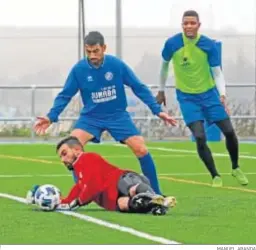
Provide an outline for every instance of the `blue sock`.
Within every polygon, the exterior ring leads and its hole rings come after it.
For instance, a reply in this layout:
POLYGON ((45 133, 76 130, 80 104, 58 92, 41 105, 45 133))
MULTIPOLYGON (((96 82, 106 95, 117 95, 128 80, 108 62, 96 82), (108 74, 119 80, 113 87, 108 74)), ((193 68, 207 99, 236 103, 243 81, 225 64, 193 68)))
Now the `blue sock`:
POLYGON ((143 173, 149 180, 151 184, 151 186, 155 192, 155 193, 160 194, 161 194, 161 192, 159 186, 156 170, 155 165, 151 156, 150 153, 149 153, 144 156, 140 158, 138 158, 141 166, 141 169, 143 173))
POLYGON ((76 176, 74 171, 71 171, 73 176, 74 181, 76 184, 78 180, 76 176))

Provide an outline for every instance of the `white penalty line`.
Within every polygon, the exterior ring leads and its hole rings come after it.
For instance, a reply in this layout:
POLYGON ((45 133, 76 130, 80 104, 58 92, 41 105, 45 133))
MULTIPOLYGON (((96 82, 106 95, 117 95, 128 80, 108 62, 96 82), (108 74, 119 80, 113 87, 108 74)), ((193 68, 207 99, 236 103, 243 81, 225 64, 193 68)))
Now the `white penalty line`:
MULTIPOLYGON (((181 243, 167 239, 149 234, 139 231, 135 230, 135 229, 123 226, 105 221, 89 216, 70 211, 56 211, 56 212, 75 217, 79 219, 93 223, 102 226, 112 229, 130 234, 140 238, 142 238, 159 243, 164 244, 172 245, 175 244, 181 244, 181 243)), ((26 200, 23 198, 3 193, 0 193, 0 197, 9 199, 17 201, 21 203, 25 203, 26 205, 26 200)))
MULTIPOLYGON (((148 146, 150 147, 146 147, 149 149, 163 151, 169 152, 173 152, 189 154, 189 153, 193 154, 197 154, 197 151, 191 150, 178 149, 170 148, 154 147, 148 146)), ((239 154, 239 158, 247 159, 251 159, 255 160, 256 158, 256 156, 240 155, 239 154)), ((225 157, 229 157, 229 155, 228 154, 220 153, 213 153, 213 156, 225 157)), ((114 146, 121 147, 127 147, 126 145, 120 144, 114 144, 114 146)), ((187 154, 186 156, 188 156, 187 154)))

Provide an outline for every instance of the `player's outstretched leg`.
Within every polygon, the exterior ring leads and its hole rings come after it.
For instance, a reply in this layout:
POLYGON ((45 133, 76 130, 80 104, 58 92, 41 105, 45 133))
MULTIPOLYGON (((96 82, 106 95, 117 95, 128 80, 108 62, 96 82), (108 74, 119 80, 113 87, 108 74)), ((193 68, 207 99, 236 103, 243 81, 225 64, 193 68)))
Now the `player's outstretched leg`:
POLYGON ((237 180, 241 185, 246 185, 248 184, 248 180, 247 178, 240 168, 238 163, 239 157, 239 146, 237 137, 232 125, 232 124, 229 118, 224 120, 216 122, 216 124, 220 129, 224 135, 226 139, 226 147, 229 153, 231 162, 232 164, 232 174, 237 180))
POLYGON ((129 189, 129 193, 130 197, 134 197, 134 202, 138 199, 140 200, 139 201, 143 201, 147 202, 143 205, 145 205, 144 210, 145 208, 148 213, 150 211, 152 214, 157 215, 162 215, 166 214, 170 207, 171 208, 172 208, 176 206, 176 198, 171 196, 167 197, 163 197, 162 195, 157 195, 152 189, 148 180, 145 176, 139 175, 141 176, 135 176, 135 178, 139 178, 138 184, 137 184, 133 186, 129 189))
POLYGON ((169 208, 173 208, 176 204, 176 200, 175 197, 166 197, 164 198, 163 196, 149 193, 140 193, 130 198, 129 203, 129 210, 130 212, 141 213, 151 213, 154 215, 164 215, 168 212, 169 208))
MULTIPOLYGON (((118 210, 121 212, 136 213, 141 213, 145 214, 150 213, 153 208, 160 205, 153 204, 151 203, 153 195, 149 193, 140 193, 133 196, 134 197, 127 196, 123 196, 118 198, 118 203, 117 201, 118 206, 118 210)), ((162 214, 165 214, 166 212, 167 211, 163 211, 162 214)))
POLYGON ((127 172, 121 177, 118 183, 118 191, 120 195, 118 202, 119 211, 125 212, 142 213, 152 213, 158 215, 164 215, 168 210, 176 205, 176 199, 173 197, 164 197, 160 195, 157 195, 151 187, 149 180, 145 176, 132 172, 127 172))
POLYGON ((220 187, 224 184, 222 184, 222 180, 216 168, 212 154, 206 142, 206 138, 204 126, 202 121, 197 121, 188 125, 188 126, 194 137, 196 142, 197 147, 197 151, 200 158, 204 163, 211 175, 213 180, 212 181, 212 186, 215 187, 220 187))
POLYGON ((142 136, 133 136, 129 138, 124 142, 131 148, 131 149, 137 157, 139 161, 143 174, 149 179, 151 186, 155 192, 157 194, 161 194, 161 193, 157 176, 156 168, 153 160, 150 153, 148 151, 145 144, 144 140, 142 136))
POLYGON ((152 189, 148 180, 145 176, 141 175, 139 176, 142 182, 131 187, 129 191, 129 195, 132 197, 138 194, 149 194, 151 198, 151 204, 159 205, 163 206, 167 208, 172 208, 176 206, 176 198, 172 196, 167 196, 157 195, 152 189))

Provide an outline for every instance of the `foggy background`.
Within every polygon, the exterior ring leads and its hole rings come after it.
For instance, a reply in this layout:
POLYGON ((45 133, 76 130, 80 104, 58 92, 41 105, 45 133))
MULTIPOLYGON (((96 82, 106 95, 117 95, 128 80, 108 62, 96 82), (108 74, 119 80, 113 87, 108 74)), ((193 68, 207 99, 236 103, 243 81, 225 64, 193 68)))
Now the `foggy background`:
MULTIPOLYGON (((184 11, 191 8, 199 12, 202 25, 200 33, 222 42, 222 64, 227 84, 235 84, 239 85, 256 84, 256 5, 254 0, 229 0, 221 1, 199 0, 195 1, 183 0, 122 0, 122 59, 131 66, 146 85, 158 85, 161 60, 161 50, 166 39, 176 33, 181 31, 181 18, 184 11)), ((70 0, 0 0, 0 86, 30 85, 63 85, 70 69, 79 60, 78 45, 78 1, 70 0)), ((106 53, 115 54, 116 42, 116 36, 115 23, 116 19, 115 6, 116 0, 85 0, 85 19, 86 31, 97 30, 104 34, 108 48, 106 53)), ((236 87, 228 88, 228 100, 233 116, 249 116, 251 119, 234 119, 233 121, 240 137, 253 138, 256 134, 255 122, 253 118, 256 114, 256 86, 252 87, 236 87)), ((31 91, 27 89, 0 89, 0 118, 17 117, 31 117, 31 91)), ((145 136, 155 139, 163 139, 171 137, 182 137, 187 136, 187 132, 182 121, 178 128, 172 129, 165 128, 159 121, 150 121, 145 127, 145 120, 138 120, 137 124, 145 136)), ((51 107, 55 96, 59 90, 36 90, 34 115, 45 115, 51 107)), ((31 122, 0 122, 0 135, 4 137, 14 135, 17 129, 24 128, 23 135, 28 136, 31 126, 31 122)), ((137 106, 131 107, 131 111, 135 113, 135 117, 145 117, 151 114, 147 108, 128 91, 129 101, 135 102, 137 106)), ((174 89, 165 91, 168 97, 168 111, 174 115, 179 115, 174 89)), ((77 116, 79 112, 79 104, 74 100, 61 116, 77 116)), ((59 135, 61 131, 68 131, 73 122, 62 122, 51 130, 52 135, 59 135)), ((173 84, 171 71, 168 84, 173 84)), ((157 89, 153 89, 155 94, 157 89)))

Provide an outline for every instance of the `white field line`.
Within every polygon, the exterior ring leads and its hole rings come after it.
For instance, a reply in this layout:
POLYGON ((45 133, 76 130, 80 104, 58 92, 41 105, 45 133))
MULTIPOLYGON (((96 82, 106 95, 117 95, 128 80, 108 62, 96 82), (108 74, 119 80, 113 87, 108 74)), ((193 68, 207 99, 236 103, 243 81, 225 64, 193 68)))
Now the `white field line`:
MULTIPOLYGON (((178 149, 170 148, 157 147, 153 147, 149 146, 150 147, 146 147, 149 149, 162 151, 171 152, 183 153, 190 154, 197 154, 197 151, 193 150, 178 149)), ((247 159, 251 159, 255 160, 256 158, 256 156, 240 155, 239 154, 239 158, 247 159)), ((229 155, 228 154, 220 153, 213 153, 213 156, 225 157, 229 157, 229 155)), ((114 146, 123 147, 127 147, 126 145, 120 144, 114 144, 114 146)))
MULTIPOLYGON (((149 240, 155 242, 163 244, 179 244, 181 243, 164 238, 145 233, 134 229, 129 227, 121 226, 122 225, 112 223, 99 219, 89 216, 74 212, 70 211, 57 211, 55 212, 61 213, 65 215, 71 216, 89 222, 108 228, 127 233, 137 237, 149 240)), ((0 193, 0 197, 9 199, 17 201, 26 204, 26 200, 23 198, 11 195, 10 194, 0 193)))
MULTIPOLYGON (((193 154, 184 153, 182 154, 158 154, 160 155, 150 154, 155 158, 172 158, 189 157, 199 157, 193 153, 193 154)), ((110 159, 113 158, 133 158, 136 156, 132 155, 102 155, 103 157, 110 158, 110 159)), ((47 155, 45 156, 36 156, 37 158, 48 159, 57 159, 56 156, 47 155)), ((226 157, 226 155, 222 154, 224 155, 214 155, 217 157, 226 157)), ((249 155, 249 153, 247 152, 242 152, 245 154, 249 155)))
MULTIPOLYGON (((203 175, 209 176, 209 173, 161 173, 163 174, 158 174, 158 176, 205 176, 203 175)), ((256 175, 256 172, 248 172, 250 173, 244 172, 247 175, 256 175)), ((231 177, 231 172, 229 173, 219 173, 222 175, 220 176, 225 175, 230 175, 231 177)))

